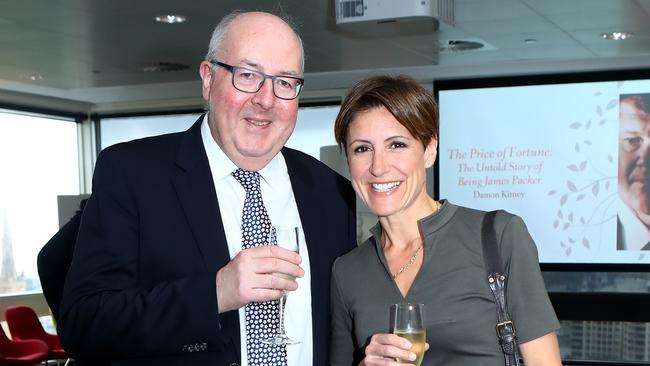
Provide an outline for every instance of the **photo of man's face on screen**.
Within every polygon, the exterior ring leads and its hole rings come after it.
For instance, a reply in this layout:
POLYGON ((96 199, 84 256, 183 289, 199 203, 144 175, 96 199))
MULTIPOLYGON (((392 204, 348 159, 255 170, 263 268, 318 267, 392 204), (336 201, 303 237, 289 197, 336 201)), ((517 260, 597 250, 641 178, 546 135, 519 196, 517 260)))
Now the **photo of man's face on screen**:
POLYGON ((619 197, 617 227, 617 250, 650 250, 650 117, 650 93, 642 94, 624 94, 619 97, 619 140, 618 163, 618 189, 619 197))

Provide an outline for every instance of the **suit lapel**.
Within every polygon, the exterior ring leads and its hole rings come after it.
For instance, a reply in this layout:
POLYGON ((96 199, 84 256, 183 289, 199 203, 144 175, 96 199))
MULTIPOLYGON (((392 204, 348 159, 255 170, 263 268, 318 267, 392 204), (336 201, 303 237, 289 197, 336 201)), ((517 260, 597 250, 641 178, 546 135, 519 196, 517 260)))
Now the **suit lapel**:
MULTIPOLYGON (((201 135, 202 115, 184 135, 176 159, 177 170, 174 175, 173 182, 179 200, 203 258, 204 270, 209 273, 214 273, 230 261, 230 257, 212 175, 201 135)), ((220 325, 225 333, 234 335, 231 341, 238 356, 240 352, 238 311, 231 311, 220 314, 220 325)))
POLYGON ((178 169, 174 176, 173 181, 177 194, 197 243, 202 254, 206 271, 215 271, 225 265, 230 259, 218 204, 212 176, 201 136, 201 124, 203 117, 202 115, 185 134, 178 152, 176 162, 178 169))

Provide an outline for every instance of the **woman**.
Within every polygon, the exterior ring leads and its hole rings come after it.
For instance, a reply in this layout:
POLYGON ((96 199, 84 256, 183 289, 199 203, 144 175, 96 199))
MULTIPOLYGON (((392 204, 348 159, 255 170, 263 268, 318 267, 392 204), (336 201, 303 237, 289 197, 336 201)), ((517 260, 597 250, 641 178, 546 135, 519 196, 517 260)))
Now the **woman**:
MULTIPOLYGON (((480 229, 484 212, 454 205, 446 200, 436 201, 426 193, 425 169, 434 164, 438 139, 438 111, 432 95, 410 78, 380 76, 363 80, 353 87, 343 102, 335 126, 335 139, 346 153, 354 190, 380 219, 367 241, 334 263, 332 281, 332 314, 331 365, 396 365, 395 358, 415 360, 408 341, 389 333, 389 304, 408 302, 425 304, 428 350, 421 365, 504 365, 504 357, 495 333, 496 305, 487 284, 482 255, 480 229)), ((500 211, 494 220, 501 257, 508 277, 507 299, 526 366, 561 365, 556 333, 559 324, 548 298, 539 269, 536 248, 523 222, 519 217, 500 211)))

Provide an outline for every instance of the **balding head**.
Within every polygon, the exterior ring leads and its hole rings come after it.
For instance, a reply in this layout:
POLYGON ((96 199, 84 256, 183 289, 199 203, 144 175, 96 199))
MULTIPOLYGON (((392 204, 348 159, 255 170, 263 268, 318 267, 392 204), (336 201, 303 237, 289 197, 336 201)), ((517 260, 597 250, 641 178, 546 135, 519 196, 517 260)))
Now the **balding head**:
POLYGON ((256 23, 270 25, 275 29, 284 29, 292 32, 300 50, 300 57, 301 71, 304 72, 304 50, 302 40, 298 34, 294 25, 288 17, 280 17, 270 13, 264 12, 250 12, 234 11, 223 18, 215 28, 210 39, 209 48, 205 58, 206 62, 224 57, 224 44, 228 35, 231 30, 231 26, 238 26, 256 23))

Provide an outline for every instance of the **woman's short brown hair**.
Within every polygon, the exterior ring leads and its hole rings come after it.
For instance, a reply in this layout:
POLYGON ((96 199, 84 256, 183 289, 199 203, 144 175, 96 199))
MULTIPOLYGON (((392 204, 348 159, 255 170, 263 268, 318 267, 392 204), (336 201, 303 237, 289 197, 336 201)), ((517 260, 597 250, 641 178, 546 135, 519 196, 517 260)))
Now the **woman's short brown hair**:
POLYGON ((428 145, 432 138, 438 138, 438 108, 432 93, 428 91, 411 78, 406 76, 374 76, 358 82, 351 88, 343 101, 336 119, 334 131, 336 140, 342 150, 346 149, 348 132, 350 124, 359 113, 383 106, 416 138, 422 142, 424 146, 428 145))

